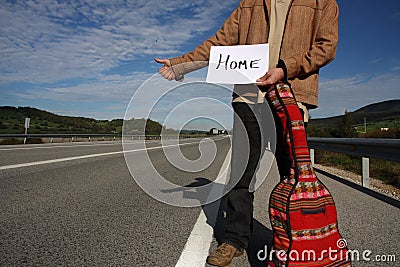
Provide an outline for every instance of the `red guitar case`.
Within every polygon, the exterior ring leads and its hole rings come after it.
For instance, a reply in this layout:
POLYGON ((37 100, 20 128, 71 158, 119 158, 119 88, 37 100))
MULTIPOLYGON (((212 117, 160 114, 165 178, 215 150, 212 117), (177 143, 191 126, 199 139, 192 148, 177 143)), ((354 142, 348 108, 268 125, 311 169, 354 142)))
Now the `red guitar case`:
POLYGON ((326 186, 317 178, 312 166, 303 119, 290 86, 285 83, 278 83, 267 91, 266 97, 282 124, 285 143, 277 145, 283 145, 287 148, 291 161, 290 177, 286 177, 277 184, 271 193, 269 205, 269 212, 273 233, 273 247, 271 253, 272 258, 269 262, 269 266, 300 266, 304 267, 321 266, 347 266, 351 265, 345 240, 341 236, 338 230, 337 213, 334 201, 326 186))

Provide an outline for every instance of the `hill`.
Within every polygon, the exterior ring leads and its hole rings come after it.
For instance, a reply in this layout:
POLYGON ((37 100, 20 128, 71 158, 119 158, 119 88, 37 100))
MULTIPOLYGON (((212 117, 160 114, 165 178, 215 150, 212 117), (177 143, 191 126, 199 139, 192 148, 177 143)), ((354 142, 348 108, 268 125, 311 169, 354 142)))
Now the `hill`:
MULTIPOLYGON (((28 107, 22 107, 0 106, 0 134, 22 134, 24 131, 24 121, 26 117, 31 118, 29 133, 44 134, 70 133, 73 134, 97 133, 106 134, 120 134, 122 131, 123 119, 105 120, 98 120, 90 118, 66 116, 62 116, 34 108, 28 107)), ((359 133, 364 130, 364 118, 366 119, 367 131, 371 132, 386 128, 395 129, 397 133, 400 128, 400 100, 391 100, 382 102, 371 104, 354 111, 347 114, 351 116, 352 126, 358 128, 359 133)), ((345 115, 318 119, 311 119, 308 130, 310 136, 332 137, 342 121, 345 115)), ((129 121, 128 134, 143 134, 144 125, 146 124, 146 134, 159 134, 163 127, 160 123, 147 119, 133 119, 129 121)), ((176 134, 176 131, 167 128, 167 133, 176 134)))
POLYGON ((337 129, 341 122, 342 124, 346 116, 351 118, 351 123, 354 128, 360 132, 366 131, 364 127, 366 126, 367 132, 378 131, 382 128, 396 129, 400 128, 400 100, 390 100, 372 104, 371 104, 344 115, 326 118, 316 119, 310 119, 310 129, 313 134, 310 136, 319 136, 314 132, 317 130, 324 129, 328 132, 337 129))
MULTIPOLYGON (((123 119, 115 119, 110 121, 106 120, 98 120, 90 118, 66 116, 62 116, 34 108, 28 107, 22 107, 0 106, 0 134, 20 134, 24 133, 24 122, 26 117, 31 118, 29 132, 33 134, 83 134, 87 133, 112 134, 118 134, 122 133, 123 119)), ((146 124, 146 134, 159 134, 163 126, 157 122, 147 119, 133 119, 129 121, 129 132, 133 134, 143 134, 144 125, 146 124)))

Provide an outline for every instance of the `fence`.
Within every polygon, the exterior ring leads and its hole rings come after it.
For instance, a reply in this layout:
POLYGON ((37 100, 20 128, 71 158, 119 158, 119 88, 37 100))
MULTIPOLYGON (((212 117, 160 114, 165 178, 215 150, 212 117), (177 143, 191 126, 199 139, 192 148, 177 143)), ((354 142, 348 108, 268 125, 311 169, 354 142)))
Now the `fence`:
MULTIPOLYGON (((28 138, 36 138, 47 139, 51 144, 56 139, 68 139, 72 142, 76 141, 79 139, 87 139, 87 141, 98 140, 122 140, 122 134, 0 134, 0 140, 5 139, 23 139, 25 144, 28 138)), ((123 139, 142 140, 156 140, 161 139, 161 135, 123 135, 123 139)), ((199 135, 162 135, 162 139, 167 139, 172 138, 170 139, 180 138, 199 137, 199 135)))
MULTIPOLYGON (((354 138, 308 138, 310 149, 311 158, 314 165, 314 150, 316 149, 346 154, 348 155, 359 156, 362 158, 362 185, 368 188, 370 184, 369 181, 369 158, 374 158, 392 161, 400 162, 400 139, 376 139, 354 138)), ((78 138, 87 138, 89 142, 94 138, 104 139, 111 138, 112 140, 121 139, 122 135, 112 134, 30 134, 0 134, 0 139, 15 138, 24 139, 24 144, 27 138, 49 138, 51 143, 54 138, 69 138, 72 142, 78 138)), ((123 138, 140 140, 147 139, 159 139, 162 137, 158 135, 124 135, 123 138)), ((177 135, 169 136, 163 136, 163 138, 177 138, 177 135)))
POLYGON ((376 139, 354 138, 308 138, 310 149, 311 158, 314 165, 314 149, 316 149, 346 154, 348 155, 359 156, 362 158, 362 186, 369 188, 370 184, 369 169, 369 158, 374 158, 392 161, 400 162, 400 139, 376 139))

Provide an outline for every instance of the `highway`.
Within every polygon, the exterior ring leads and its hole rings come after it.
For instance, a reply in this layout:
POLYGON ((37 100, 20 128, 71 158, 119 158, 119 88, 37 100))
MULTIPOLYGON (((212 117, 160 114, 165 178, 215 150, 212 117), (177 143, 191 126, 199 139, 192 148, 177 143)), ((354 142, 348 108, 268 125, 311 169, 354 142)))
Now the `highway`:
MULTIPOLYGON (((214 249, 222 236, 224 199, 207 206, 186 208, 168 205, 152 198, 136 183, 128 169, 120 143, 116 142, 49 144, 0 147, 0 266, 190 266, 205 266, 205 258, 209 250, 214 249)), ((350 249, 359 251, 361 256, 365 250, 371 251, 371 261, 354 261, 353 266, 399 266, 400 258, 400 214, 398 201, 377 197, 370 192, 348 184, 334 177, 328 177, 319 173, 319 177, 329 188, 336 202, 339 216, 339 230, 347 241, 350 249), (374 256, 396 256, 397 262, 377 263, 374 256)), ((169 181, 179 185, 200 185, 215 180, 229 161, 230 146, 228 138, 215 138, 217 154, 209 168, 196 172, 185 172, 173 165, 164 153, 160 141, 146 141, 147 151, 143 150, 141 141, 132 141, 130 148, 132 163, 143 178, 150 178, 151 172, 142 162, 148 157, 156 170, 169 181)), ((272 240, 272 233, 267 212, 269 195, 278 178, 277 169, 275 163, 268 176, 255 195, 254 231, 248 251, 243 257, 235 258, 231 267, 266 266, 257 256, 266 245, 270 247, 272 240)), ((197 139, 181 140, 180 150, 188 159, 195 160, 200 156, 197 139)), ((171 141, 163 146, 172 147, 177 146, 171 141)), ((266 160, 272 160, 272 155, 266 154, 266 160)))

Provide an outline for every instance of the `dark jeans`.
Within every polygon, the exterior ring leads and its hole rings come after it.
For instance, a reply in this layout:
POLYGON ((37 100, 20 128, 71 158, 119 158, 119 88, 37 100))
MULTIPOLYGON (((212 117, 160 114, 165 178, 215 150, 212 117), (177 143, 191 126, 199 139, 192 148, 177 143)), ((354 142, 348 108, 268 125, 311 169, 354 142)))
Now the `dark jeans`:
POLYGON ((227 195, 227 203, 224 242, 229 243, 239 249, 247 248, 249 239, 251 235, 253 226, 253 204, 254 194, 252 186, 259 162, 266 148, 268 140, 276 144, 275 154, 281 178, 290 174, 290 159, 284 146, 283 134, 283 129, 280 120, 274 113, 272 119, 267 103, 250 105, 245 103, 232 103, 235 113, 233 135, 231 167, 231 173, 230 180, 237 183, 227 195), (276 133, 276 140, 271 140, 271 131, 274 125, 271 120, 274 120, 276 133))

